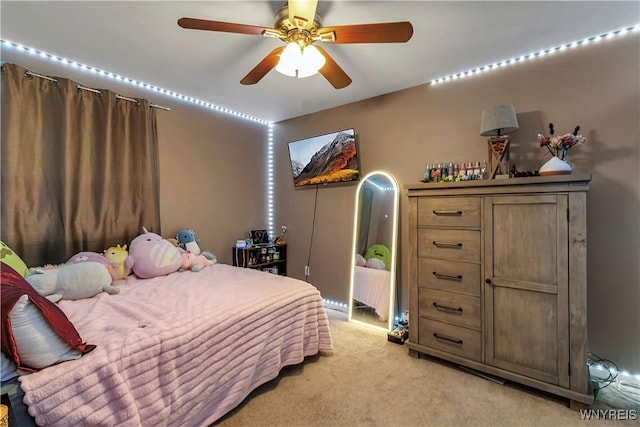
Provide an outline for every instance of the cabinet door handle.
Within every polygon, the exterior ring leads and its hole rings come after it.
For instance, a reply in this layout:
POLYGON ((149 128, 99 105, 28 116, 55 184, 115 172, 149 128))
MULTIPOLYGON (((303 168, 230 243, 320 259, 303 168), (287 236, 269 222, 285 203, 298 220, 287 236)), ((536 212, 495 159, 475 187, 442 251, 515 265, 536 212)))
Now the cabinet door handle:
POLYGON ((434 332, 433 335, 436 339, 450 342, 454 344, 461 345, 463 344, 463 340, 459 339, 454 339, 442 336, 434 332))
POLYGON ((443 242, 433 241, 432 244, 439 248, 448 248, 461 249, 463 245, 462 243, 458 242, 459 243, 443 242))
POLYGON ((485 283, 490 285, 492 284, 492 280, 490 278, 486 278, 485 281, 485 283))
POLYGON ((461 216, 464 212, 460 210, 433 210, 433 214, 439 216, 461 216))
POLYGON ((442 274, 435 271, 433 271, 433 274, 436 278, 441 279, 452 280, 456 281, 460 281, 464 278, 463 277, 462 275, 457 275, 457 276, 442 274))
POLYGON ((456 308, 441 305, 435 302, 433 302, 432 305, 438 310, 443 309, 451 311, 453 311, 461 313, 463 312, 463 308, 460 307, 456 308))

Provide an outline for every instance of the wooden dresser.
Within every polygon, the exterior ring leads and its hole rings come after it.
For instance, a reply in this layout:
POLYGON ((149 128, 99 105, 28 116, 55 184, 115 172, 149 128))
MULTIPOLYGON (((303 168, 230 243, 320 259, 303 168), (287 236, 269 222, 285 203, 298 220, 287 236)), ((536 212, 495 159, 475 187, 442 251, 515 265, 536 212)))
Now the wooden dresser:
POLYGON ((410 354, 417 357, 420 353, 442 358, 460 365, 562 396, 574 403, 590 404, 593 400, 587 365, 586 196, 591 178, 588 173, 567 175, 463 182, 407 185, 409 237, 410 328, 408 345, 410 354))

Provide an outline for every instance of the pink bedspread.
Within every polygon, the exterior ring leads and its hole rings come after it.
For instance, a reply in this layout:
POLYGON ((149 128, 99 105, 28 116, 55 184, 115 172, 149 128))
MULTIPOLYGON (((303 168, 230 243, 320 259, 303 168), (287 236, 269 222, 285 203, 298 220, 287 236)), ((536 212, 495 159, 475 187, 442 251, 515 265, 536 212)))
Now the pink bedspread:
POLYGON ((354 266, 354 277, 353 298, 371 307, 375 308, 376 313, 382 321, 388 321, 390 306, 390 272, 387 270, 381 270, 359 266, 354 266))
POLYGON ((95 350, 79 359, 62 363, 20 378, 21 386, 25 393, 24 401, 38 425, 93 426, 202 426, 214 422, 236 406, 256 387, 276 377, 283 366, 301 363, 305 357, 332 348, 329 324, 319 292, 311 285, 296 279, 218 264, 194 273, 189 271, 151 279, 128 278, 119 295, 101 294, 90 299, 60 302, 60 306, 74 324, 84 340, 97 345, 95 350))

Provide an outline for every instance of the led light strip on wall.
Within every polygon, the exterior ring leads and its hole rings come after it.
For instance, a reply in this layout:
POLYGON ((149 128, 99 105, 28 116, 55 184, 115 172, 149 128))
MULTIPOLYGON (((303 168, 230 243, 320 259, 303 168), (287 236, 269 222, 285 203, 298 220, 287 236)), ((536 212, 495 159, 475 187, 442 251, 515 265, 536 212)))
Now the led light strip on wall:
POLYGON ((175 92, 109 72, 74 61, 15 43, 0 39, 0 43, 3 47, 10 48, 49 60, 53 62, 65 65, 75 69, 78 69, 118 81, 130 84, 153 92, 162 94, 201 106, 209 109, 227 114, 266 125, 271 124, 266 120, 262 119, 242 113, 201 100, 176 93, 175 92))
POLYGON ((273 129, 273 124, 268 122, 267 158, 267 211, 267 228, 269 235, 275 238, 274 229, 274 152, 273 129))
POLYGON ((542 57, 566 50, 595 43, 631 33, 640 31, 640 23, 636 25, 617 30, 612 31, 569 43, 508 59, 485 65, 465 71, 437 78, 430 81, 431 84, 439 84, 463 78, 474 76, 489 71, 499 69, 503 67, 524 62, 528 60, 542 57))
POLYGON ((348 304, 337 301, 330 300, 326 299, 323 298, 322 300, 327 307, 335 309, 340 311, 344 311, 346 312, 348 308, 348 304))

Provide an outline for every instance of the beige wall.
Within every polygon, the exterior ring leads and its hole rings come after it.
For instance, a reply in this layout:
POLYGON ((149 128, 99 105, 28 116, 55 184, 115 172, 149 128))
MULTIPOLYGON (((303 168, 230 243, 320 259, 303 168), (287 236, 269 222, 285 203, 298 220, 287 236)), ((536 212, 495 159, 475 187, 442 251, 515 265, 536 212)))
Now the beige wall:
POLYGON ((266 176, 265 167, 267 126, 227 115, 215 114, 200 107, 183 105, 172 109, 170 113, 159 112, 158 129, 160 145, 160 186, 162 231, 166 237, 174 236, 179 229, 191 228, 201 240, 200 247, 216 254, 220 262, 231 264, 232 247, 238 239, 247 238, 250 228, 266 228, 266 176))
MULTIPOLYGON (((512 135, 512 158, 521 170, 536 170, 549 156, 538 146, 536 134, 548 132, 547 123, 553 122, 558 133, 571 132, 577 124, 588 139, 586 145, 575 147, 568 158, 575 171, 592 173, 593 179, 588 198, 588 314, 589 350, 614 361, 622 368, 640 373, 640 196, 640 36, 636 35, 537 59, 475 77, 439 85, 425 85, 278 123, 275 127, 276 155, 276 221, 290 227, 286 238, 291 243, 289 273, 301 279, 307 258, 313 217, 314 189, 294 189, 288 163, 286 142, 297 139, 351 127, 356 129, 363 174, 381 168, 395 175, 401 186, 418 182, 427 162, 481 160, 487 158, 485 138, 479 136, 481 110, 486 107, 506 103, 514 104, 521 128, 512 135)), ((347 302, 355 185, 335 187, 321 187, 318 191, 318 202, 309 281, 317 286, 326 298, 347 302)), ((405 257, 408 233, 403 192, 401 200, 400 271, 401 309, 408 308, 407 261, 405 257)))
POLYGON ((249 228, 266 227, 265 168, 267 126, 197 106, 189 103, 100 77, 69 67, 43 60, 28 54, 21 55, 12 50, 2 50, 2 60, 22 65, 35 71, 49 75, 70 78, 86 86, 111 89, 123 95, 150 99, 154 103, 171 108, 171 111, 157 110, 157 124, 159 145, 161 230, 163 237, 174 237, 177 231, 183 228, 192 228, 200 240, 200 249, 212 251, 221 262, 232 264, 232 247, 237 239, 248 237, 249 228))

